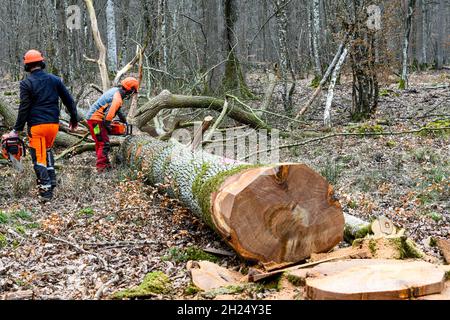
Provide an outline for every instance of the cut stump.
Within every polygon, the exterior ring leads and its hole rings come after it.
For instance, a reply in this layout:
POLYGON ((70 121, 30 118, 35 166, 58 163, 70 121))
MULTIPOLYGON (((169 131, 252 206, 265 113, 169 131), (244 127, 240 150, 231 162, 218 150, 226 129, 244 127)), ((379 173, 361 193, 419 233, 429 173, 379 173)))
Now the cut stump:
POLYGON ((350 262, 337 262, 333 264, 323 264, 320 268, 329 268, 329 275, 321 278, 310 279, 306 279, 307 293, 308 298, 316 300, 393 300, 406 299, 441 293, 443 291, 445 283, 445 273, 436 266, 426 262, 418 261, 409 262, 401 261, 371 260, 353 260, 350 262))

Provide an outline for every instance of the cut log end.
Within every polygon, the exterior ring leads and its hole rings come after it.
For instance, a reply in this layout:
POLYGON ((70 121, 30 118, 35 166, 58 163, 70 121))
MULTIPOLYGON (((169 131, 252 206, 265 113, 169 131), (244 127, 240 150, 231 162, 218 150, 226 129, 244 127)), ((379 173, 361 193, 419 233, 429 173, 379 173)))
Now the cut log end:
POLYGON ((332 188, 325 179, 305 165, 299 164, 281 164, 283 165, 247 169, 226 179, 217 192, 212 195, 212 220, 221 233, 227 235, 229 244, 246 259, 259 261, 266 263, 298 262, 308 257, 313 253, 328 251, 343 240, 344 219, 339 202, 334 199, 332 188))

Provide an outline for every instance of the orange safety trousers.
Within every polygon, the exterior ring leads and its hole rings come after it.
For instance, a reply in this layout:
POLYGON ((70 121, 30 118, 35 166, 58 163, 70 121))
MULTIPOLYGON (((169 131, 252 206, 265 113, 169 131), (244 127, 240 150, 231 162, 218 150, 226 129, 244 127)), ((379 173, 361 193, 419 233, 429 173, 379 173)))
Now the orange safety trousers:
POLYGON ((38 164, 43 166, 47 166, 47 150, 52 148, 58 132, 59 130, 59 124, 41 124, 32 126, 29 131, 29 147, 34 149, 36 160, 34 159, 38 164))

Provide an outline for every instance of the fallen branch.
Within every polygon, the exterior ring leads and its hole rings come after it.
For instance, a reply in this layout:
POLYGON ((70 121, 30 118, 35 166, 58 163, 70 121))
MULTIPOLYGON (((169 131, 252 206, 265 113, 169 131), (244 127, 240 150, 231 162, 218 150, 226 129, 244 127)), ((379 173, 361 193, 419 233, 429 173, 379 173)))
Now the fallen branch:
MULTIPOLYGON (((200 96, 192 96, 176 95, 166 90, 164 90, 157 96, 152 99, 138 110, 136 116, 137 127, 142 128, 158 114, 158 113, 164 109, 184 109, 189 108, 212 109, 221 112, 224 105, 224 100, 212 97, 200 96)), ((249 112, 241 109, 236 106, 231 106, 229 111, 228 116, 235 120, 244 124, 247 124, 255 128, 261 128, 270 130, 270 127, 255 115, 253 111, 249 112)))
MULTIPOLYGON (((450 127, 434 128, 430 128, 424 127, 418 130, 403 131, 397 132, 385 132, 375 133, 377 132, 369 133, 340 133, 332 134, 325 136, 308 140, 306 141, 288 144, 276 147, 279 149, 283 149, 293 147, 306 145, 315 142, 325 140, 331 138, 337 137, 356 136, 381 136, 402 135, 406 134, 419 133, 425 131, 436 131, 449 130, 450 127)), ((268 149, 262 150, 249 154, 243 158, 237 160, 244 161, 252 156, 259 155, 257 154, 268 152, 273 150, 276 148, 270 148, 268 149)))
POLYGON ((228 101, 229 100, 225 99, 224 105, 221 113, 217 119, 214 123, 212 127, 207 133, 204 138, 204 141, 210 141, 214 133, 217 129, 223 120, 226 115, 228 111, 228 101))
POLYGON ((203 139, 203 135, 205 132, 210 126, 212 122, 213 118, 212 116, 208 116, 204 118, 200 127, 194 134, 194 136, 189 147, 193 150, 196 150, 202 143, 203 139))
MULTIPOLYGON (((63 151, 62 153, 55 157, 55 161, 57 161, 67 157, 70 157, 81 154, 88 151, 94 151, 95 149, 95 143, 86 143, 86 144, 79 145, 81 144, 76 144, 73 146, 63 151)), ((116 147, 120 146, 120 142, 112 141, 114 142, 110 142, 111 146, 112 147, 116 147)))
POLYGON ((334 257, 314 262, 307 263, 280 269, 273 271, 265 273, 259 273, 255 270, 249 271, 248 277, 250 282, 256 282, 288 271, 291 271, 314 266, 327 262, 340 259, 344 259, 350 256, 348 254, 337 257, 334 257))
POLYGON ((105 259, 104 259, 96 253, 90 252, 82 248, 76 244, 70 242, 64 239, 59 238, 51 235, 49 234, 42 234, 45 236, 56 241, 63 243, 75 249, 77 252, 95 256, 103 265, 106 268, 104 269, 108 269, 108 265, 105 259))
POLYGON ((117 273, 112 279, 105 283, 101 285, 95 294, 94 297, 95 300, 100 300, 103 295, 105 290, 110 286, 120 280, 120 277, 117 273))

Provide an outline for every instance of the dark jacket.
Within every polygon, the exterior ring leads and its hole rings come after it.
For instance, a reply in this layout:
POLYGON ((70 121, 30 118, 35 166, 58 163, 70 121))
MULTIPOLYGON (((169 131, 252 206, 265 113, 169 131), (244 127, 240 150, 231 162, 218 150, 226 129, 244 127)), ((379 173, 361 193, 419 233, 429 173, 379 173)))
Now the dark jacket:
POLYGON ((29 128, 35 125, 53 123, 58 125, 60 112, 58 103, 60 97, 71 117, 70 121, 73 123, 77 122, 77 112, 74 100, 63 83, 61 79, 42 70, 35 70, 24 80, 20 82, 20 104, 17 121, 14 127, 15 131, 23 131, 26 122, 29 128))

